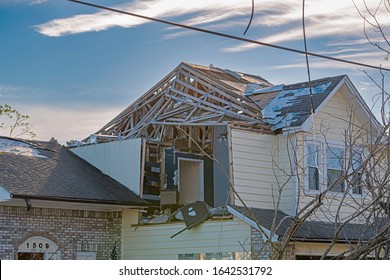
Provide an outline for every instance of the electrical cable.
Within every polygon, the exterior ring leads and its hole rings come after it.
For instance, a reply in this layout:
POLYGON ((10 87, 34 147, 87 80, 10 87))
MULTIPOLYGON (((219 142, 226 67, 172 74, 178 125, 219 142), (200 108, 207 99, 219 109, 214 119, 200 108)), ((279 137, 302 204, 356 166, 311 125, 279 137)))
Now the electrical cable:
POLYGON ((309 90, 310 94, 311 108, 311 112, 312 114, 315 113, 315 110, 314 106, 312 89, 311 84, 311 77, 310 72, 309 59, 307 53, 307 42, 306 38, 305 21, 305 0, 303 0, 302 3, 303 3, 302 10, 302 19, 303 35, 305 54, 306 64, 308 79, 309 90))
POLYGON ((317 144, 316 140, 315 121, 314 117, 315 111, 315 109, 313 99, 313 93, 311 83, 311 78, 309 60, 307 53, 307 41, 306 37, 305 18, 305 0, 302 0, 302 23, 303 35, 305 54, 306 64, 308 79, 309 90, 311 107, 310 114, 311 119, 312 117, 312 123, 313 139, 315 152, 314 159, 315 167, 316 167, 319 174, 321 174, 320 169, 318 165, 317 144))
POLYGON ((315 53, 302 51, 297 49, 290 48, 278 45, 262 42, 228 34, 186 25, 169 21, 160 19, 137 14, 103 6, 86 2, 75 0, 66 0, 68 1, 101 9, 114 12, 136 17, 165 24, 199 32, 213 35, 217 36, 250 43, 268 47, 282 50, 311 56, 329 60, 360 66, 375 69, 381 69, 385 71, 390 71, 390 68, 383 68, 363 63, 342 59, 315 53))
POLYGON ((251 15, 248 25, 245 30, 243 34, 243 35, 247 35, 246 34, 252 22, 254 14, 254 0, 252 0, 252 8, 251 15))

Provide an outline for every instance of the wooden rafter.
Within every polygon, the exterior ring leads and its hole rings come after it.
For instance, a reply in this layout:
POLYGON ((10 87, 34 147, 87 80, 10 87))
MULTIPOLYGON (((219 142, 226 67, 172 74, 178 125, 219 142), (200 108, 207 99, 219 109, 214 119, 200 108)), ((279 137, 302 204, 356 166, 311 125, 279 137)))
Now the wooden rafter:
MULTIPOLYGON (((210 68, 209 76, 205 67, 182 63, 178 67, 101 129, 95 134, 100 135, 120 136, 122 138, 130 138, 143 137, 152 141, 161 141, 171 139, 175 133, 174 129, 166 129, 171 126, 188 127, 188 131, 193 134, 199 133, 197 139, 203 147, 207 141, 209 134, 208 126, 223 125, 234 122, 238 124, 242 123, 246 127, 255 126, 267 129, 267 125, 263 123, 260 110, 239 90, 243 88, 250 82, 241 78, 237 75, 233 75, 224 70, 219 70, 215 68, 210 68)), ((176 136, 181 134, 180 129, 176 129, 176 136)))

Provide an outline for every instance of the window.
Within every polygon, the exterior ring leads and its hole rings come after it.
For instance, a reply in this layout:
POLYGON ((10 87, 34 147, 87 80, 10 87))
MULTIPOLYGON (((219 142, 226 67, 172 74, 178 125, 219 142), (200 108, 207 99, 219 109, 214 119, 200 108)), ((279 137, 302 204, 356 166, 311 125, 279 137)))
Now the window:
POLYGON ((344 148, 328 146, 326 150, 326 159, 327 183, 327 187, 330 188, 330 191, 339 192, 345 192, 345 183, 343 178, 344 170, 343 172, 344 164, 344 148))
POLYGON ((311 190, 319 190, 320 188, 320 173, 319 169, 320 159, 320 147, 321 147, 319 143, 315 144, 313 143, 309 143, 307 147, 308 147, 308 155, 307 159, 308 171, 308 188, 311 190))
POLYGON ((362 166, 364 155, 364 148, 356 145, 351 148, 349 153, 344 147, 341 142, 330 141, 329 143, 323 139, 318 139, 314 140, 310 138, 306 139, 305 150, 305 163, 306 167, 305 172, 305 189, 312 191, 323 191, 328 188, 330 192, 337 193, 343 193, 347 192, 352 195, 362 195, 364 188, 364 178, 362 166))

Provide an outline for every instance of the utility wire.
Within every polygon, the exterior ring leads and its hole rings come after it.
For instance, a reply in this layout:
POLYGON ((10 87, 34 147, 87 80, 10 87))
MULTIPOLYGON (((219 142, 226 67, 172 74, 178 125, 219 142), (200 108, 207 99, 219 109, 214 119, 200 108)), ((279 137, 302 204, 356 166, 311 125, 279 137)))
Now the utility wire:
POLYGON ((313 96, 311 84, 311 78, 310 71, 309 60, 307 52, 307 42, 306 38, 305 19, 305 0, 303 0, 302 3, 302 20, 303 36, 305 53, 306 65, 308 78, 308 82, 310 95, 311 108, 311 112, 312 114, 315 113, 315 109, 313 100, 313 96))
POLYGON ((314 121, 315 108, 313 100, 313 95, 311 83, 311 78, 309 60, 307 53, 307 41, 306 37, 305 18, 305 0, 302 0, 302 23, 303 35, 305 54, 306 63, 308 79, 309 91, 310 95, 311 109, 310 111, 312 120, 312 127, 314 143, 314 147, 315 151, 314 158, 315 167, 316 167, 319 174, 321 174, 320 167, 319 169, 318 162, 317 152, 316 136, 315 119, 314 121))
POLYGON ((105 10, 123 14, 132 16, 144 19, 161 23, 178 27, 199 32, 213 35, 254 44, 282 50, 301 54, 326 59, 340 62, 359 66, 386 71, 390 71, 390 68, 383 68, 376 66, 352 61, 323 55, 310 52, 307 52, 296 49, 285 47, 278 45, 263 42, 227 34, 209 30, 196 27, 173 22, 156 18, 146 16, 112 8, 91 3, 75 0, 66 0, 68 1, 105 10))
POLYGON ((247 35, 246 34, 252 22, 254 14, 254 0, 252 0, 252 8, 251 15, 248 25, 245 30, 243 34, 243 35, 247 35))

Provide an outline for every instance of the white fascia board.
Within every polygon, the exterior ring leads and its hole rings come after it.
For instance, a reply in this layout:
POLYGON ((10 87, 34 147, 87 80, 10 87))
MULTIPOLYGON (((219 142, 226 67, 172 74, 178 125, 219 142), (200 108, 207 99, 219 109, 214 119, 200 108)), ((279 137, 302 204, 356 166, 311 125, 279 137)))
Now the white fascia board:
POLYGON ((6 190, 6 189, 1 186, 0 187, 0 202, 3 202, 10 201, 12 197, 12 194, 6 190))
MULTIPOLYGON (((239 219, 247 223, 252 227, 256 229, 261 233, 262 237, 265 240, 269 238, 262 233, 264 233, 269 236, 271 235, 271 232, 267 229, 263 227, 262 226, 260 231, 260 229, 256 223, 256 222, 249 218, 244 215, 236 210, 227 205, 227 208, 230 213, 239 219)), ((275 234, 274 234, 271 240, 273 242, 278 242, 279 236, 275 234)))

